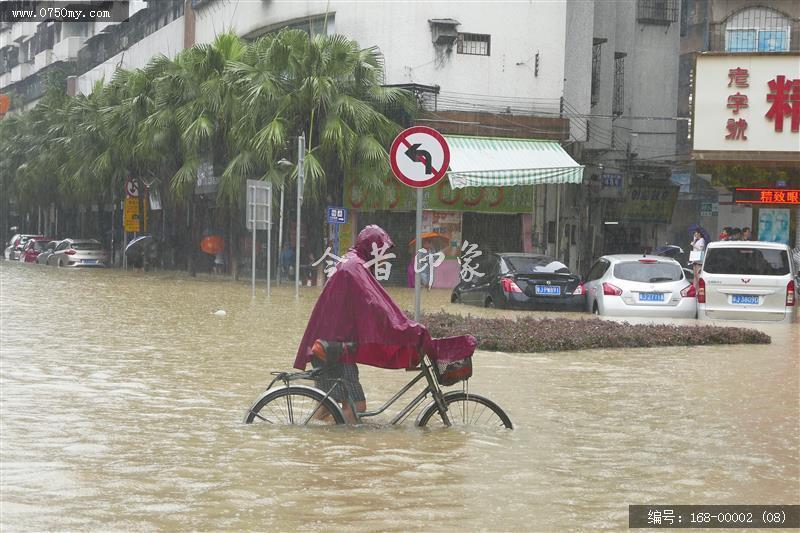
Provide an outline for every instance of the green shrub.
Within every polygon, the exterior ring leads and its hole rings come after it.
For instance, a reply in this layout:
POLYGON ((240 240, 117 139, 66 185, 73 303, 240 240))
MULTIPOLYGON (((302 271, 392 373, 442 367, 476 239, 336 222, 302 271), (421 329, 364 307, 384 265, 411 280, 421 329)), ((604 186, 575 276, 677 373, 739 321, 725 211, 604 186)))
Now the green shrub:
POLYGON ((695 326, 679 325, 637 324, 596 319, 532 318, 523 317, 518 319, 465 316, 439 312, 421 316, 421 323, 425 324, 433 337, 443 337, 470 334, 475 336, 479 342, 478 349, 507 352, 538 352, 606 348, 740 344, 770 344, 771 337, 755 329, 701 325, 695 326))

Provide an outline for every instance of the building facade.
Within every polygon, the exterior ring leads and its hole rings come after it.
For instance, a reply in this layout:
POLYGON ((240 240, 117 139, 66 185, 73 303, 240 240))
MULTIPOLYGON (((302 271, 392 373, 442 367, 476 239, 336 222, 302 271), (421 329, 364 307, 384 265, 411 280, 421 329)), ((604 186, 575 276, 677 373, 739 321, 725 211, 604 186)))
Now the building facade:
MULTIPOLYGON (((68 90, 88 94, 99 80, 109 80, 116 68, 140 68, 158 53, 171 57, 195 43, 208 43, 225 30, 249 39, 288 26, 314 33, 341 33, 365 46, 377 46, 385 57, 385 84, 405 86, 417 93, 423 109, 418 121, 448 134, 557 140, 586 170, 583 184, 558 184, 505 188, 506 208, 481 212, 461 206, 461 236, 481 240, 500 225, 506 229, 498 247, 553 254, 580 273, 601 253, 641 250, 663 241, 676 189, 668 181, 675 168, 681 4, 678 0, 591 0, 580 2, 495 2, 488 4, 361 2, 238 2, 226 0, 165 0, 157 2, 130 1, 128 22, 115 24, 7 23, 0 28, 0 92, 14 94, 20 110, 36 104, 48 69, 61 68, 71 74, 68 90)), ((365 210, 360 222, 381 218, 375 210, 365 210)), ((405 221, 411 213, 398 210, 397 218, 405 221)))
MULTIPOLYGON (((727 102, 729 96, 746 95, 755 106, 767 104, 766 95, 771 91, 767 82, 782 74, 792 80, 797 78, 800 66, 800 6, 797 2, 738 0, 683 0, 684 8, 681 23, 681 44, 679 88, 679 115, 691 119, 680 123, 678 146, 681 156, 688 161, 687 173, 691 180, 679 203, 679 212, 700 214, 697 220, 715 235, 724 227, 751 227, 758 238, 759 210, 786 207, 737 202, 736 188, 800 189, 800 136, 788 129, 784 132, 776 132, 774 122, 767 123, 764 116, 755 117, 755 107, 733 113, 727 102), (727 73, 722 84, 711 93, 718 102, 709 104, 717 111, 736 121, 748 114, 744 120, 750 124, 749 140, 728 138, 727 120, 720 124, 717 119, 703 117, 708 108, 700 108, 700 98, 709 94, 698 94, 697 74, 699 56, 702 66, 718 63, 749 71, 764 67, 775 71, 765 79, 750 79, 747 88, 731 85, 729 93, 727 73), (709 137, 724 141, 716 146, 707 142, 709 137), (701 122, 691 122, 698 110, 701 122)), ((795 213, 792 224, 793 242, 797 243, 797 217, 795 213)))

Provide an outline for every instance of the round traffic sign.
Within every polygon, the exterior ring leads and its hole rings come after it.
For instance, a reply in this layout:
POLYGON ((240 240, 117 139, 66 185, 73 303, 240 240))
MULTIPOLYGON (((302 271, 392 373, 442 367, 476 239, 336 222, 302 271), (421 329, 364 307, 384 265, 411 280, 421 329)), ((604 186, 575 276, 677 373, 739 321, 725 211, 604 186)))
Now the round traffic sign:
POLYGON ((137 182, 130 178, 125 181, 125 192, 128 197, 138 197, 139 195, 138 186, 137 182))
POLYGON ((450 152, 446 139, 437 131, 427 126, 415 126, 404 130, 395 138, 389 153, 393 172, 400 181, 412 187, 419 188, 427 187, 435 184, 444 176, 448 169, 450 160, 450 152))

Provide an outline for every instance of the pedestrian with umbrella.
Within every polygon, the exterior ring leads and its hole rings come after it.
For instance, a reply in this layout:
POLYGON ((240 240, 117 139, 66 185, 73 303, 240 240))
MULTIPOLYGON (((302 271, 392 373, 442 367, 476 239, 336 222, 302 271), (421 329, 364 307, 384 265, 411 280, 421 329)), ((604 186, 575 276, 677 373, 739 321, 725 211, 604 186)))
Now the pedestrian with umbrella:
POLYGON ((708 234, 703 227, 697 224, 693 224, 690 228, 691 232, 693 229, 693 238, 691 242, 692 252, 690 255, 694 277, 693 282, 696 290, 697 288, 700 270, 702 266, 703 258, 705 249, 709 240, 708 234))

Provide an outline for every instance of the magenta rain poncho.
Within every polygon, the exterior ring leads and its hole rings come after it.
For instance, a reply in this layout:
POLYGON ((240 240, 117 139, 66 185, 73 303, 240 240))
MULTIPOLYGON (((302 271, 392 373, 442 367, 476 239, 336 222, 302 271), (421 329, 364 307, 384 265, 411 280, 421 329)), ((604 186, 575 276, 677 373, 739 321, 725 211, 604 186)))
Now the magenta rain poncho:
MULTIPOLYGON (((389 235, 379 226, 371 225, 366 227, 359 233, 354 247, 349 250, 325 286, 313 310, 296 356, 294 367, 303 371, 312 358, 311 349, 316 339, 331 341, 355 342, 359 345, 355 356, 343 357, 342 362, 365 364, 382 368, 394 369, 411 368, 419 364, 420 348, 430 355, 436 355, 439 342, 432 339, 424 326, 409 319, 396 304, 364 264, 373 258, 373 244, 379 249, 388 244, 393 245, 389 235)), ((477 344, 472 336, 449 339, 447 352, 471 354, 477 344)), ((443 358, 449 358, 450 354, 442 353, 443 358)))

